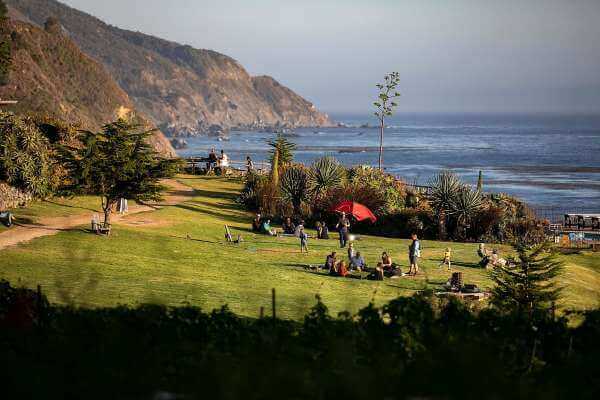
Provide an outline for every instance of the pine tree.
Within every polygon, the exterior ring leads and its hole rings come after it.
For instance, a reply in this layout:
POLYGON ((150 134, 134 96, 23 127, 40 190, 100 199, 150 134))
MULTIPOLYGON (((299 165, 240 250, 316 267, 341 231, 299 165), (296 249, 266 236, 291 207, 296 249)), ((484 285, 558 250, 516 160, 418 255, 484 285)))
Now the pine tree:
POLYGON ((165 187, 160 184, 160 179, 174 176, 179 166, 179 160, 162 158, 147 142, 153 131, 140 130, 139 126, 122 119, 104 126, 100 132, 81 132, 80 141, 82 145, 62 148, 62 159, 69 172, 71 183, 65 190, 74 194, 89 194, 101 196, 105 227, 110 225, 110 218, 113 208, 120 198, 138 201, 156 201, 161 199, 165 187))
POLYGON ((563 269, 563 263, 557 259, 556 254, 551 248, 548 242, 530 247, 523 244, 515 244, 514 247, 517 252, 517 258, 509 259, 506 266, 496 266, 493 270, 491 276, 496 285, 492 293, 492 303, 502 310, 531 314, 537 311, 546 309, 559 299, 562 288, 558 286, 555 280, 561 273, 563 269))

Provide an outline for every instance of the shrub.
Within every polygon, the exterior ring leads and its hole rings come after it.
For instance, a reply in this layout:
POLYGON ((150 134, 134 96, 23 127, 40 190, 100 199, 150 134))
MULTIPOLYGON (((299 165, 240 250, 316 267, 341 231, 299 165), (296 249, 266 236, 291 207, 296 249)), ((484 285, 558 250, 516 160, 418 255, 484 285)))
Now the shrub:
POLYGON ((45 197, 51 194, 59 184, 60 176, 56 174, 54 168, 56 161, 53 156, 49 141, 38 128, 34 120, 28 117, 21 117, 8 113, 0 114, 0 179, 19 189, 28 192, 37 197, 45 197))
POLYGON ((348 174, 350 183, 364 187, 368 187, 377 192, 384 198, 384 204, 379 214, 389 213, 393 213, 405 208, 407 195, 405 183, 392 175, 384 173, 378 169, 366 166, 359 166, 350 169, 348 174))
POLYGON ((333 219, 331 210, 340 203, 344 201, 353 201, 365 205, 378 217, 385 215, 385 207, 386 203, 385 194, 378 189, 367 184, 355 182, 350 182, 346 184, 329 190, 325 196, 315 201, 313 209, 316 214, 323 217, 329 215, 333 219))
POLYGON ((342 184, 342 182, 345 177, 345 170, 335 158, 329 156, 325 156, 315 161, 309 169, 309 183, 312 196, 318 198, 326 194, 328 190, 330 190, 342 184))
POLYGON ((246 176, 244 186, 237 200, 239 203, 243 205, 250 210, 255 211, 259 210, 261 205, 261 200, 260 193, 263 187, 267 181, 267 177, 265 175, 261 175, 255 172, 249 172, 246 176))

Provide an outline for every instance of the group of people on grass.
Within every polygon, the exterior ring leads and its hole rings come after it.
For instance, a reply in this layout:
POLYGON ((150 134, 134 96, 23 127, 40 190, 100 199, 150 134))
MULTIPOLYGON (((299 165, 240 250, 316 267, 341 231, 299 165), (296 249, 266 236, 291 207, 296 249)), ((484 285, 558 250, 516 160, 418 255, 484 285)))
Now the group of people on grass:
POLYGON ((489 269, 493 269, 495 267, 503 267, 507 265, 507 259, 501 258, 497 249, 489 250, 486 248, 484 243, 480 243, 478 249, 477 253, 481 260, 480 261, 479 266, 483 268, 489 269))
MULTIPOLYGON (((302 220, 300 220, 296 223, 289 217, 284 218, 280 232, 279 230, 271 226, 271 220, 263 217, 258 212, 252 222, 252 231, 258 233, 265 234, 271 236, 276 236, 280 234, 284 236, 295 236, 301 240, 301 250, 303 249, 308 253, 308 249, 307 245, 309 236, 305 231, 304 225, 306 223, 302 220)), ((329 239, 329 232, 326 222, 316 222, 317 239, 329 239)))
MULTIPOLYGON (((352 235, 350 235, 350 220, 345 213, 341 213, 335 228, 338 232, 340 248, 347 248, 347 259, 339 258, 336 251, 329 254, 323 265, 316 268, 327 270, 330 275, 344 277, 357 275, 352 272, 369 272, 368 279, 380 280, 385 277, 394 278, 407 275, 416 275, 419 271, 419 260, 421 256, 421 244, 416 233, 411 234, 411 242, 408 249, 408 255, 410 267, 408 272, 403 273, 399 265, 393 262, 392 257, 386 252, 382 253, 380 261, 373 268, 369 267, 360 251, 356 251, 352 235)), ((290 217, 286 217, 282 223, 281 234, 285 236, 293 236, 299 239, 301 253, 308 253, 308 242, 309 236, 304 227, 304 220, 299 220, 296 224, 290 217)), ((497 250, 489 251, 482 242, 477 253, 481 259, 480 266, 488 269, 493 267, 506 265, 506 260, 500 258, 497 250)), ((271 226, 271 221, 262 217, 259 212, 252 223, 253 231, 272 236, 276 236, 280 233, 271 226)), ((444 252, 443 257, 439 264, 439 268, 446 267, 450 272, 452 265, 452 251, 449 246, 444 252)), ((319 221, 316 224, 317 239, 329 239, 329 230, 325 222, 319 221)))
POLYGON ((327 270, 330 275, 342 277, 362 277, 362 274, 358 275, 353 274, 353 272, 363 273, 368 272, 367 279, 378 280, 382 280, 386 277, 392 278, 396 278, 407 275, 415 276, 419 271, 419 259, 421 256, 421 246, 417 234, 413 233, 411 236, 412 241, 408 249, 408 254, 410 263, 410 267, 408 273, 403 273, 399 265, 393 262, 392 258, 385 250, 381 255, 381 259, 374 268, 369 267, 366 262, 360 251, 356 251, 353 242, 349 242, 347 248, 348 262, 344 259, 339 259, 336 250, 327 256, 324 264, 321 268, 327 270))

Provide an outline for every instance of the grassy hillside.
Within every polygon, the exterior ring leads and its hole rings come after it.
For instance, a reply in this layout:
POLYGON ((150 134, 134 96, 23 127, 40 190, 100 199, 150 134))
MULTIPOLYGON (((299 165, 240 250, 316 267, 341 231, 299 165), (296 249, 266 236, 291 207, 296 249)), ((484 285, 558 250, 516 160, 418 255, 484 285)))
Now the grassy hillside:
MULTIPOLYGON (((300 254, 297 240, 292 238, 271 238, 249 232, 251 217, 234 202, 241 185, 228 179, 184 176, 178 180, 195 189, 194 195, 182 203, 155 211, 130 216, 118 223, 111 238, 98 237, 77 229, 38 239, 28 244, 2 250, 3 262, 0 268, 0 276, 18 285, 34 286, 40 283, 53 302, 95 306, 155 302, 173 305, 189 303, 210 309, 226 304, 238 314, 257 317, 261 305, 270 310, 270 288, 276 288, 279 314, 288 318, 300 318, 314 303, 314 297, 318 292, 334 313, 345 310, 354 312, 374 298, 377 305, 400 295, 406 295, 427 287, 436 288, 448 278, 449 272, 436 268, 444 249, 449 245, 453 249, 456 269, 464 273, 466 281, 476 283, 484 288, 490 285, 486 272, 476 267, 476 245, 424 241, 423 275, 414 278, 387 279, 381 282, 330 277, 305 270, 303 265, 321 263, 328 252, 337 249, 335 237, 328 241, 309 240, 310 255, 300 254), (242 234, 245 241, 242 245, 226 244, 223 237, 225 224, 231 225, 235 234, 242 234)), ((568 267, 562 280, 566 287, 564 306, 572 308, 597 307, 600 299, 600 253, 583 253, 563 257, 568 267)), ((364 237, 355 245, 366 257, 368 263, 373 265, 383 250, 390 251, 396 262, 406 267, 407 240, 364 237)), ((65 207, 60 200, 48 205, 39 204, 24 212, 34 218, 50 213, 90 213, 89 209, 98 206, 91 198, 69 200, 65 207)))

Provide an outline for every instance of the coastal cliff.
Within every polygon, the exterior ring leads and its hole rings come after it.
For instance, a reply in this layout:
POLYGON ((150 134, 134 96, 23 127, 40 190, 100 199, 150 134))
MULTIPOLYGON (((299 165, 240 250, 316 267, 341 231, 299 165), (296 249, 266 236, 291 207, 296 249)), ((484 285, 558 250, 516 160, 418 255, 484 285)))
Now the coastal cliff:
POLYGON ((53 0, 6 0, 7 4, 25 18, 41 26, 48 17, 55 17, 83 51, 104 65, 123 90, 130 96, 136 108, 146 115, 164 131, 172 135, 205 133, 213 128, 228 129, 232 128, 261 129, 271 127, 292 128, 302 126, 331 126, 332 122, 327 115, 318 111, 314 105, 269 77, 253 77, 234 59, 214 51, 197 49, 144 34, 121 29, 111 26, 92 16, 69 7, 53 0))
MULTIPOLYGON (((50 19, 44 25, 43 29, 25 22, 8 19, 5 29, 10 38, 12 53, 12 60, 8 80, 5 85, 0 86, 0 98, 18 100, 18 104, 7 107, 7 111, 51 116, 70 123, 74 123, 85 129, 98 129, 104 124, 124 115, 134 116, 137 121, 150 128, 150 123, 144 115, 134 111, 134 104, 126 94, 99 63, 82 53, 66 34, 56 20, 50 19)), ((151 144, 162 154, 173 156, 175 152, 169 142, 161 132, 157 132, 151 139, 151 144)))

